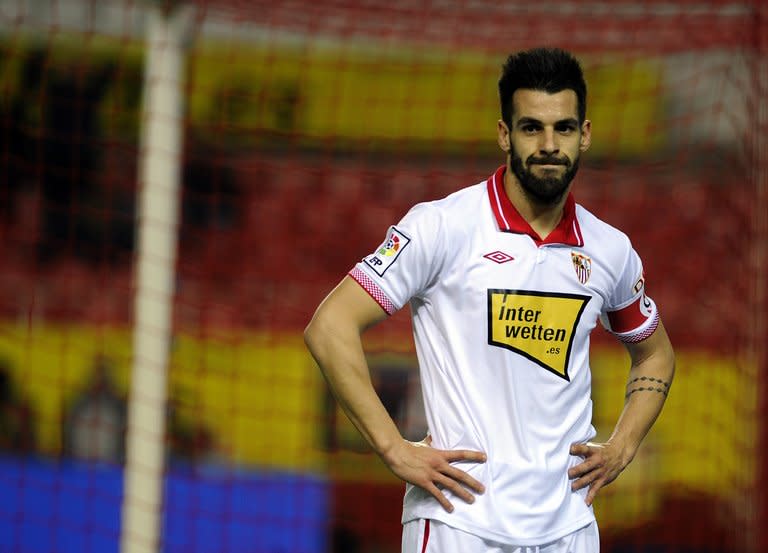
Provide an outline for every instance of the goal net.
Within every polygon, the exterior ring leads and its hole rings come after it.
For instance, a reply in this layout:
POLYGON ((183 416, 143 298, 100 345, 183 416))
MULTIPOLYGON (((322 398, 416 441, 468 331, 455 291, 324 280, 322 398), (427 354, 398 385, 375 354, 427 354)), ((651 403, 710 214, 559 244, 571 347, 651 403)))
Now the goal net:
MULTIPOLYGON (((663 413, 629 468, 598 496, 596 507, 604 552, 766 551, 766 375, 768 218, 768 8, 760 0, 532 3, 446 0, 430 2, 207 0, 180 2, 0 0, 0 487, 0 550, 26 552, 192 551, 321 553, 399 551, 403 486, 370 451, 335 403, 302 341, 302 331, 320 301, 356 262, 380 244, 386 230, 414 205, 486 179, 504 160, 496 144, 497 78, 508 53, 541 44, 568 48, 582 60, 589 88, 588 117, 593 123, 593 145, 585 155, 573 189, 578 202, 629 235, 644 261, 647 283, 677 352, 677 375, 663 413), (168 22, 184 8, 189 16, 179 40, 149 40, 149 20, 168 22), (172 48, 181 56, 174 72, 147 70, 172 48), (158 360, 139 349, 139 335, 158 342, 158 360), (153 86, 169 91, 164 104, 148 103, 153 86), (165 196, 162 205, 146 193, 151 180, 165 196), (142 516, 125 523, 126 508, 142 516), (168 320, 151 317, 164 305, 168 320), (168 249, 151 248, 167 238, 168 249)), ((375 388, 406 438, 419 440, 427 431, 408 313, 400 312, 365 335, 375 388)), ((600 327, 592 335, 593 402, 598 439, 608 438, 622 406, 629 357, 600 327)))

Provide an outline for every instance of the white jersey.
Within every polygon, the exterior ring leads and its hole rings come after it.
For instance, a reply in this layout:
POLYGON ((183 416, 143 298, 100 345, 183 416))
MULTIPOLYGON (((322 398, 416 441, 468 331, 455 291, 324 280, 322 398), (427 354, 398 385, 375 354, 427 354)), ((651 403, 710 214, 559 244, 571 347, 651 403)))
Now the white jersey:
POLYGON ((503 188, 504 166, 486 181, 461 190, 441 200, 416 205, 396 226, 390 227, 383 245, 350 270, 350 274, 390 315, 409 302, 428 424, 434 448, 479 450, 487 453, 487 463, 456 463, 487 487, 472 505, 454 498, 454 513, 447 513, 429 493, 408 484, 404 500, 403 523, 418 518, 434 519, 489 540, 516 545, 538 545, 553 541, 594 521, 592 509, 585 504, 586 490, 571 491, 567 470, 581 461, 569 453, 570 444, 585 442, 593 437, 589 337, 599 317, 606 328, 625 341, 640 341, 654 332, 659 320, 654 302, 645 295, 642 264, 625 234, 602 222, 568 196, 561 223, 542 241, 511 204, 503 188))

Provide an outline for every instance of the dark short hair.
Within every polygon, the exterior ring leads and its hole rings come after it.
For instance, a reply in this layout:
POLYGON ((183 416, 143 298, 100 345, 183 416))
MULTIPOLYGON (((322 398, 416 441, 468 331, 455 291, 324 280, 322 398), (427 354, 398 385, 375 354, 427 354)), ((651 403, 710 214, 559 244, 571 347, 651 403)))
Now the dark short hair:
POLYGON ((586 115, 586 103, 587 89, 581 66, 577 59, 567 51, 557 48, 535 48, 511 54, 502 67, 502 73, 498 83, 502 119, 507 125, 511 125, 513 105, 512 98, 515 91, 519 89, 530 89, 543 91, 552 94, 565 90, 572 90, 576 93, 578 102, 578 118, 580 123, 584 122, 586 115))

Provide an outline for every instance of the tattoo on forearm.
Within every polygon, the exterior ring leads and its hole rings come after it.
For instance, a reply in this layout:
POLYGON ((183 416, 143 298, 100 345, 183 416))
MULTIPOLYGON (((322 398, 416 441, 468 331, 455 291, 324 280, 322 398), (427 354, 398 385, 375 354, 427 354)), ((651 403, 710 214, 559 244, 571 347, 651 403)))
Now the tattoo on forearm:
POLYGON ((667 397, 669 391, 670 383, 658 378, 642 376, 633 379, 628 382, 627 387, 628 390, 624 397, 627 398, 634 393, 644 391, 660 393, 667 397), (637 384, 641 383, 634 388, 629 389, 633 384, 637 384))

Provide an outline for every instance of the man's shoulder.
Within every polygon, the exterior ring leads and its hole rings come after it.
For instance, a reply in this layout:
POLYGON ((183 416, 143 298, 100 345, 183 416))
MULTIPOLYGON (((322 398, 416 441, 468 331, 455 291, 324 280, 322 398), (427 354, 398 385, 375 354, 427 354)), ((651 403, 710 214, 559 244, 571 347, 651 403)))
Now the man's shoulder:
POLYGON ((603 242, 611 243, 622 246, 629 245, 629 237, 623 231, 600 218, 582 205, 577 203, 576 206, 576 215, 581 231, 585 238, 585 242, 589 238, 603 242))
POLYGON ((418 203, 414 205, 395 227, 409 239, 419 237, 420 241, 426 241, 434 247, 440 244, 457 243, 465 239, 472 231, 483 216, 483 201, 487 204, 487 194, 483 186, 479 183, 455 191, 441 198, 418 203))
MULTIPOLYGON (((484 201, 487 203, 487 194, 485 181, 456 190, 441 198, 423 202, 413 207, 415 208, 429 210, 434 212, 452 216, 456 214, 461 214, 465 218, 474 214, 484 201)), ((456 220, 453 216, 450 220, 456 220)))

